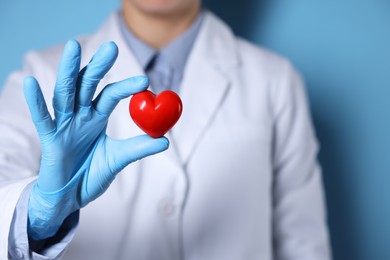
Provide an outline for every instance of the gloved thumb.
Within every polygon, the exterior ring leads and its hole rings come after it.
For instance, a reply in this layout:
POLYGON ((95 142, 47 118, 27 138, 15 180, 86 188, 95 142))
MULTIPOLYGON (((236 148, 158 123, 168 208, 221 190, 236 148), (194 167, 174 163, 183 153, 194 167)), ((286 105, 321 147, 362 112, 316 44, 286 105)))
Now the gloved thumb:
POLYGON ((123 140, 114 140, 107 137, 107 143, 106 147, 109 166, 113 174, 117 173, 131 163, 141 159, 148 156, 161 152, 165 150, 169 147, 169 141, 166 137, 157 138, 153 138, 147 135, 142 135, 123 140))

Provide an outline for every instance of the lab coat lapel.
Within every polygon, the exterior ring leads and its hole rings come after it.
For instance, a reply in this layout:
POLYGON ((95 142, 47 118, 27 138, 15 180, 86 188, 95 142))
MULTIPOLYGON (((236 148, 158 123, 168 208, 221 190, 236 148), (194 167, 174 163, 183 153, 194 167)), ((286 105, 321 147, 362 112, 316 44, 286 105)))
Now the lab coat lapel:
POLYGON ((203 135, 211 124, 229 88, 230 81, 227 75, 224 73, 228 67, 235 66, 237 62, 236 52, 234 44, 234 37, 231 31, 217 18, 212 14, 206 11, 202 26, 187 63, 181 88, 179 93, 182 99, 183 105, 183 110, 182 115, 179 121, 172 131, 172 135, 175 141, 177 150, 183 164, 187 163, 197 146, 201 141, 203 135))
MULTIPOLYGON (((133 76, 145 75, 145 73, 132 52, 129 48, 120 30, 119 22, 120 17, 118 12, 115 12, 109 19, 106 24, 102 27, 100 32, 96 34, 96 42, 99 42, 99 46, 103 42, 114 41, 118 47, 119 54, 115 63, 110 71, 105 76, 99 87, 102 88, 108 84, 126 79, 133 76)), ((114 135, 114 138, 122 139, 141 134, 143 133, 134 123, 130 118, 128 106, 131 97, 121 100, 114 110, 110 117, 108 128, 108 132, 114 135)))
POLYGON ((112 80, 116 81, 121 80, 128 78, 132 76, 145 75, 145 73, 140 65, 137 60, 135 56, 130 49, 124 38, 120 29, 119 22, 119 13, 114 13, 110 18, 105 26, 102 27, 101 32, 95 35, 100 36, 104 38, 103 42, 113 41, 117 44, 119 52, 118 57, 113 67, 106 76, 106 80, 112 80))

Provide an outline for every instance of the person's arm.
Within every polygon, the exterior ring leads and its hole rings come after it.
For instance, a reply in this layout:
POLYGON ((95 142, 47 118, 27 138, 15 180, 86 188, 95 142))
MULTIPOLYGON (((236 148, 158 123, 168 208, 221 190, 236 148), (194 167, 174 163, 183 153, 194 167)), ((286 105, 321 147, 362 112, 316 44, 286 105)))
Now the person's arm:
MULTIPOLYGON (((0 97, 0 201, 0 259, 7 259, 9 246, 9 238, 10 228, 17 203, 23 191, 29 183, 34 182, 39 169, 40 159, 40 145, 38 136, 34 128, 23 93, 23 80, 26 75, 34 75, 42 79, 44 73, 48 79, 51 72, 47 67, 45 72, 39 73, 35 68, 42 68, 44 67, 39 56, 36 52, 31 52, 26 55, 23 65, 23 69, 10 74, 1 90, 0 97)), ((25 234, 27 234, 27 223, 24 223, 25 234)))
MULTIPOLYGON (((115 62, 118 52, 116 45, 112 42, 102 45, 87 66, 80 71, 81 47, 76 41, 69 41, 65 47, 58 71, 53 100, 54 118, 49 112, 39 84, 33 76, 24 78, 24 93, 35 128, 38 133, 41 153, 31 155, 32 158, 40 157, 40 163, 29 158, 34 166, 38 164, 38 177, 32 186, 29 196, 27 214, 27 232, 30 245, 46 244, 51 238, 57 237, 73 214, 104 193, 114 179, 117 173, 129 164, 146 156, 160 152, 168 148, 169 141, 164 137, 156 139, 144 135, 124 140, 114 140, 108 137, 105 132, 109 116, 120 100, 147 88, 148 84, 147 78, 143 76, 135 77, 107 85, 95 99, 93 98, 97 85, 115 62)), ((17 156, 25 152, 17 147, 18 139, 9 138, 9 145, 15 156, 13 164, 31 173, 30 169, 22 161, 18 161, 17 156)), ((7 190, 7 178, 13 174, 8 172, 5 162, 0 168, 4 176, 2 186, 7 190)), ((11 138, 14 133, 23 132, 20 128, 14 129, 3 122, 4 126, 9 128, 7 133, 11 138)), ((22 178, 19 173, 10 178, 15 182, 22 178)), ((7 211, 16 209, 8 205, 7 211)), ((28 145, 33 145, 26 137, 28 145)), ((4 152, 4 157, 10 155, 4 152)))
POLYGON ((10 229, 9 238, 8 251, 9 259, 23 259, 30 258, 35 260, 54 259, 59 259, 63 254, 66 248, 75 235, 76 229, 79 219, 79 210, 70 215, 64 222, 54 237, 40 241, 32 241, 28 239, 27 228, 28 202, 32 186, 34 182, 32 182, 24 189, 18 201, 13 217, 10 229))
POLYGON ((275 259, 284 260, 306 259, 327 260, 331 259, 328 237, 325 206, 320 168, 317 159, 318 147, 312 125, 302 80, 289 64, 284 67, 284 71, 278 83, 274 88, 272 93, 273 103, 274 131, 275 129, 273 154, 274 170, 274 201, 273 226, 275 259))
POLYGON ((27 230, 27 217, 29 197, 32 185, 36 180, 36 176, 39 170, 41 152, 39 139, 30 116, 23 92, 23 79, 29 75, 33 75, 41 80, 45 84, 55 78, 55 69, 50 63, 57 63, 58 58, 54 56, 36 52, 31 52, 26 55, 23 65, 23 69, 12 73, 6 81, 0 95, 0 146, 0 212, 1 225, 0 234, 0 258, 8 259, 57 259, 63 254, 64 250, 73 237, 78 223, 78 211, 63 223, 60 232, 50 239, 37 242, 29 240, 27 230))

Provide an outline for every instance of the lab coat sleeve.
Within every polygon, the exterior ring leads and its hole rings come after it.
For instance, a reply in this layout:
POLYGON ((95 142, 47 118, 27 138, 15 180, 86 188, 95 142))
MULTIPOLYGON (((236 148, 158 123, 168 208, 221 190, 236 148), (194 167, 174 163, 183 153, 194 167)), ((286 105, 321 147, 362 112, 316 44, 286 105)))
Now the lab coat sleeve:
POLYGON ((79 211, 72 213, 65 221, 55 236, 44 241, 34 242, 28 240, 27 227, 27 221, 28 201, 33 182, 32 182, 23 190, 16 207, 11 225, 9 237, 9 247, 8 249, 9 259, 26 258, 35 260, 60 259, 65 251, 65 249, 72 239, 75 233, 79 217, 79 211), (30 250, 34 247, 34 251, 30 250))
POLYGON ((273 227, 275 259, 280 260, 306 259, 327 260, 331 258, 330 253, 326 220, 326 215, 320 167, 317 161, 318 146, 310 117, 302 79, 288 62, 284 67, 283 74, 279 79, 277 84, 272 91, 274 127, 273 154, 274 175, 273 188, 273 227))
MULTIPOLYGON (((7 259, 8 255, 8 242, 11 224, 17 203, 24 189, 32 182, 36 179, 39 170, 41 153, 39 139, 32 121, 30 115, 27 105, 24 98, 23 87, 23 80, 25 76, 32 75, 36 77, 41 85, 44 95, 52 94, 53 77, 55 81, 55 66, 49 66, 37 52, 31 52, 26 57, 23 70, 12 73, 7 80, 5 85, 0 94, 0 210, 0 259, 7 259)), ((50 60, 54 65, 58 62, 60 56, 53 56, 50 60)))

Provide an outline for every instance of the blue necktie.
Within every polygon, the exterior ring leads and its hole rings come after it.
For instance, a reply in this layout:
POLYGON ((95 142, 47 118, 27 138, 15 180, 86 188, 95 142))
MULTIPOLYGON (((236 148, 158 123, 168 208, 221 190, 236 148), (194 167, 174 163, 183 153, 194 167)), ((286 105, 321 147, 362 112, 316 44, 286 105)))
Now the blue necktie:
POLYGON ((157 94, 164 90, 171 89, 172 87, 171 85, 173 81, 173 70, 169 63, 157 52, 152 58, 146 67, 145 71, 150 81, 150 85, 153 91, 157 94))

